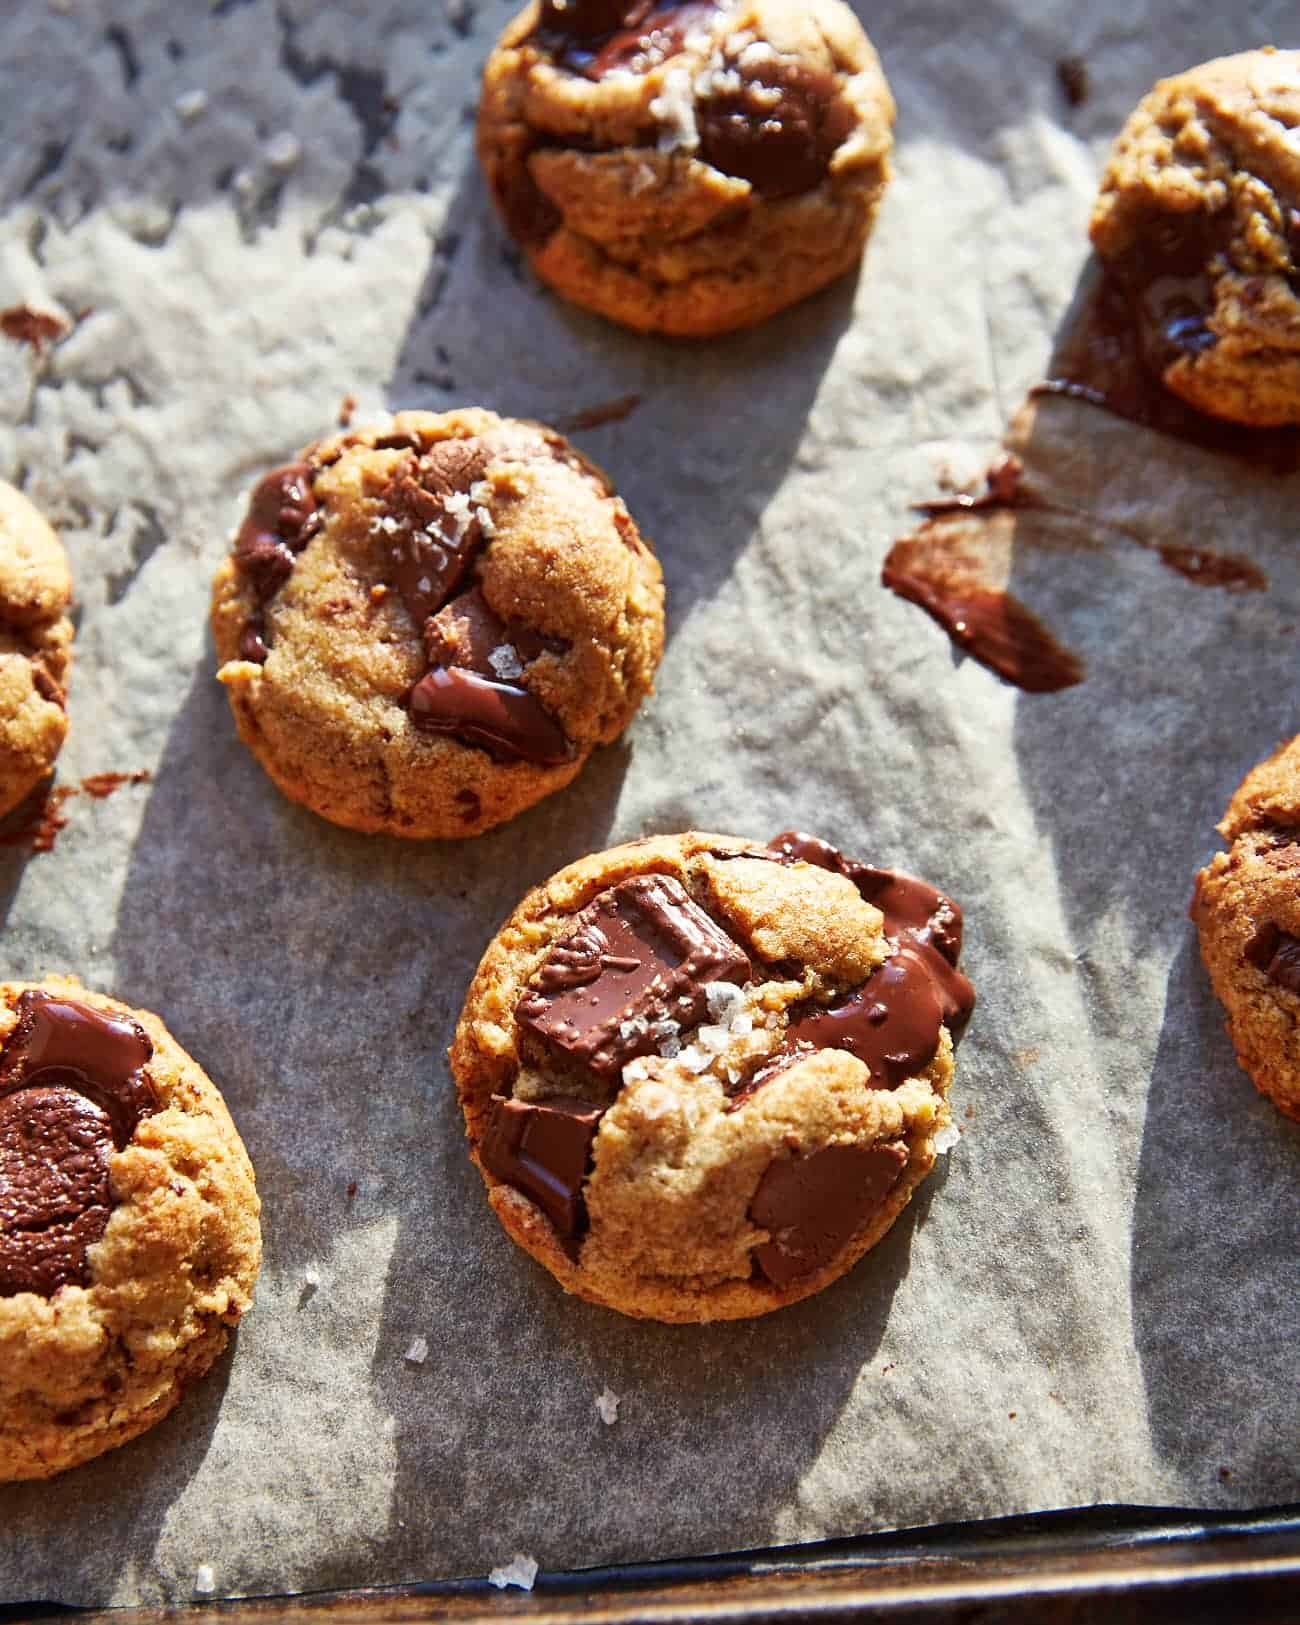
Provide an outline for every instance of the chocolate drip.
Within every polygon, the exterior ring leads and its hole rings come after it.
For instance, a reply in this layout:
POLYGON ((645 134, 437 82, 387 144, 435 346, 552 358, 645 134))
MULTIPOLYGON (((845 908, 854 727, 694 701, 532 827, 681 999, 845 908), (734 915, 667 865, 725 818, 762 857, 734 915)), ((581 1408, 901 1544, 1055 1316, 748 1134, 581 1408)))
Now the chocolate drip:
POLYGON ((1162 563, 1168 568, 1198 586, 1219 587, 1231 592, 1262 591, 1268 588, 1268 578, 1253 562, 1240 556, 1220 554, 1208 549, 1186 544, 1165 543, 1158 546, 1157 551, 1162 563))
POLYGON ((573 749, 562 729, 528 690, 510 682, 491 680, 455 667, 435 667, 412 688, 409 704, 412 723, 419 729, 448 734, 485 748, 492 754, 527 761, 540 766, 557 766, 572 760, 573 749))
POLYGON ((1014 508, 1020 509, 1040 506, 1039 502, 1023 487, 1024 468, 1019 458, 1008 453, 987 470, 985 477, 986 491, 978 497, 963 493, 913 504, 914 510, 931 517, 962 513, 1014 508))
POLYGON ((900 1140, 869 1145, 832 1145, 808 1156, 774 1159, 759 1183, 748 1214, 752 1222, 771 1233, 771 1240, 753 1250, 758 1268, 774 1286, 783 1287, 830 1263, 881 1207, 899 1179, 908 1160, 907 1144, 900 1140))
POLYGON ((268 657, 263 609, 293 573, 296 557, 321 528, 322 518, 312 490, 313 470, 305 461, 283 466, 266 475, 254 489, 244 521, 236 537, 234 553, 238 568, 252 586, 258 607, 246 624, 240 640, 240 658, 263 664, 268 657))
POLYGON ((1258 929, 1245 951, 1247 961, 1262 971, 1277 985, 1300 996, 1300 939, 1267 922, 1258 929))
POLYGON ((756 62, 728 61, 728 82, 739 79, 736 88, 716 89, 699 102, 697 117, 701 157, 716 169, 748 181, 760 195, 772 199, 796 195, 816 188, 825 178, 831 157, 852 131, 855 116, 839 93, 834 73, 773 52, 756 62))
POLYGON ((515 1009, 520 1026, 545 1043, 559 1060, 576 1063, 603 1083, 614 1082, 630 1059, 656 1052, 665 1041, 699 1023, 708 1012, 707 985, 721 981, 743 986, 751 972, 747 956, 690 897, 676 878, 643 874, 604 891, 575 918, 573 930, 553 948, 515 1009))
POLYGON ((1034 392, 1079 399, 1169 436, 1246 461, 1279 475, 1300 470, 1300 427, 1254 428, 1209 416, 1183 401, 1163 385, 1163 374, 1178 358, 1207 351, 1218 341, 1208 323, 1213 310, 1213 287, 1204 267, 1225 246, 1231 223, 1226 210, 1222 217, 1195 217, 1181 249, 1175 245, 1176 226, 1114 267, 1093 266, 1052 359, 1049 376, 1034 392))
POLYGON ((49 1298, 63 1286, 89 1284, 87 1249, 103 1236, 112 1208, 109 1174, 109 1154, 129 1143, 141 1118, 157 1110, 157 1097, 144 1069, 152 1055, 152 1042, 137 1023, 55 995, 27 990, 17 1004, 18 1021, 0 1055, 0 1297, 30 1291, 49 1298))
POLYGON ((1029 693, 1056 692, 1082 682, 1085 672, 1081 659, 1057 640, 1045 624, 1011 593, 980 580, 959 551, 949 555, 926 526, 918 535, 895 542, 882 568, 882 583, 896 594, 926 610, 958 646, 1000 676, 1029 693))
POLYGON ((521 1191, 541 1207, 566 1243, 574 1241, 586 1228, 586 1212, 581 1193, 603 1109, 570 1097, 554 1097, 534 1103, 493 1095, 487 1127, 477 1149, 482 1164, 493 1176, 521 1191))
POLYGON ((553 0, 543 0, 539 25, 530 42, 551 56, 558 66, 596 82, 615 71, 644 74, 682 50, 690 33, 708 29, 725 6, 712 0, 688 0, 675 4, 655 4, 653 0, 568 0, 558 7, 553 0))

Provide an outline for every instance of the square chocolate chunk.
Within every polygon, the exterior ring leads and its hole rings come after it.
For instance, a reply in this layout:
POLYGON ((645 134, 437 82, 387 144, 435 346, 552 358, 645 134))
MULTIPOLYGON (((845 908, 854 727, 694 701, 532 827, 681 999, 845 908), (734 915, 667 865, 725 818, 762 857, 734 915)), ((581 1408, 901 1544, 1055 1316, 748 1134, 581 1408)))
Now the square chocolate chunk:
POLYGON ((583 1066, 603 1082, 616 1082, 624 1065, 635 1057, 654 1053, 707 1016, 706 986, 717 981, 743 985, 752 974, 747 956, 690 897, 677 879, 659 874, 630 878, 602 893, 575 918, 575 929, 553 948, 515 1009, 519 1024, 545 1042, 558 1059, 583 1066))

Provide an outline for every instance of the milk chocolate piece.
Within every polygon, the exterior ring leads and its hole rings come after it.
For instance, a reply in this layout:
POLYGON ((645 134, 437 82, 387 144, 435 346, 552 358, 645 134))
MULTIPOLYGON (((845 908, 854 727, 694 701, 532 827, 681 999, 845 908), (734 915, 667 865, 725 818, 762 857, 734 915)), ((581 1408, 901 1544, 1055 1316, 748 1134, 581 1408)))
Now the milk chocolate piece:
POLYGON ((903 1140, 864 1145, 832 1145, 808 1156, 774 1160, 761 1178, 748 1214, 754 1224, 770 1232, 771 1240, 755 1248, 754 1257, 761 1271, 774 1286, 783 1287, 830 1263, 883 1203, 905 1168, 909 1154, 903 1140))
POLYGON ((706 985, 721 981, 743 986, 751 974, 747 956, 690 897, 676 878, 654 874, 632 877, 603 892, 575 918, 574 929, 553 949, 515 1009, 519 1024, 547 1044, 560 1059, 578 1063, 604 1082, 616 1081, 628 1060, 656 1052, 666 1040, 702 1022, 708 1011, 706 985))
POLYGON ((18 1022, 0 1055, 0 1296, 29 1291, 50 1297, 63 1286, 89 1284, 87 1249, 103 1236, 112 1207, 108 1168, 110 1153, 128 1144, 141 1118, 157 1109, 157 1097, 144 1069, 152 1054, 152 1042, 137 1023, 55 995, 29 990, 18 1000, 18 1022))
POLYGON ((728 63, 731 78, 740 80, 737 88, 714 92, 699 101, 697 112, 701 157, 719 171, 747 180, 758 194, 773 199, 795 195, 814 189, 825 178, 831 156, 852 131, 854 117, 838 90, 833 73, 771 51, 753 65, 745 59, 728 63))
POLYGON ((1258 929, 1245 951, 1247 960, 1261 970, 1277 985, 1300 996, 1300 939, 1271 924, 1265 924, 1258 929))
POLYGON ((581 1192, 602 1110, 586 1101, 559 1096, 534 1103, 493 1095, 487 1128, 477 1151, 486 1170, 531 1198, 548 1216, 562 1237, 572 1241, 586 1228, 586 1214, 581 1192))
POLYGON ((409 709, 413 725, 423 730, 448 734, 485 749, 498 758, 523 760, 542 766, 560 765, 572 759, 572 746, 560 726, 528 690, 513 683, 493 680, 453 667, 434 667, 411 691, 409 709))

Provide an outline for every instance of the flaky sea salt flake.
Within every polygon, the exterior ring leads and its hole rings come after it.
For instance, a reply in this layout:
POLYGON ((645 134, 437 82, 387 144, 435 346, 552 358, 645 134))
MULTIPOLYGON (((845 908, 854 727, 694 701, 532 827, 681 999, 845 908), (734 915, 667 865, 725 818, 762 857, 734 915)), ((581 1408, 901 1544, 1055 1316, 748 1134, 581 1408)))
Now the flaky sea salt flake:
POLYGON ((489 1583, 499 1589, 514 1587, 528 1591, 533 1589, 539 1566, 535 1560, 526 1554, 516 1553, 509 1564, 494 1568, 489 1573, 489 1583))
POLYGON ((740 988, 731 983, 713 982, 705 985, 704 992, 709 1013, 714 1022, 729 1026, 736 1020, 744 1004, 744 996, 740 988))
POLYGON ((614 1394, 607 1386, 595 1399, 595 1407, 603 1424, 612 1425, 618 1420, 618 1411, 620 1403, 620 1397, 614 1394))
POLYGON ((205 1563, 199 1565, 196 1572, 193 1589, 195 1595, 212 1596, 216 1590, 215 1574, 212 1565, 205 1563))
POLYGON ((208 106, 209 98, 204 90, 196 88, 180 95, 176 98, 173 105, 178 116, 186 123, 192 123, 202 116, 208 106))
POLYGON ((411 1343, 404 1355, 404 1359, 408 1364, 421 1365, 428 1359, 429 1347, 426 1337, 418 1336, 411 1343))
POLYGON ((524 671, 523 663, 514 647, 508 644, 502 644, 488 653, 488 661, 496 675, 503 681, 512 681, 520 677, 524 671))

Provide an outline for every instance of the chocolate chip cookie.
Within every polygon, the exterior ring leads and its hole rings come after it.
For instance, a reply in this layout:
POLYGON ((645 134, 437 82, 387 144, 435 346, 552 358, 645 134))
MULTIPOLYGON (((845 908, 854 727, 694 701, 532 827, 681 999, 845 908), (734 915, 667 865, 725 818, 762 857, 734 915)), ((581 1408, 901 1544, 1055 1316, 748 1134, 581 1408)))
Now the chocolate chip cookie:
POLYGON ((1245 775, 1217 829, 1231 845, 1198 873, 1191 912, 1198 929, 1202 957, 1216 993, 1226 1010, 1228 1031, 1239 1062, 1255 1084, 1285 1115, 1300 1121, 1300 735, 1245 775))
POLYGON ((755 1316, 811 1295, 844 1273, 887 1232, 944 1146, 954 1049, 974 1006, 974 989, 958 968, 963 920, 956 904, 919 879, 855 862, 816 838, 791 832, 764 846, 729 837, 692 833, 641 840, 576 862, 527 896, 489 946, 468 993, 450 1054, 473 1156, 503 1227, 571 1292, 629 1314, 675 1322, 755 1316))
POLYGON ((85 990, 74 980, 51 978, 39 984, 0 984, 0 1481, 48 1477, 125 1442, 162 1419, 217 1357, 250 1301, 260 1261, 259 1207, 251 1165, 218 1091, 157 1018, 85 990))
POLYGON ((663 587, 659 565, 606 476, 556 433, 542 426, 466 409, 441 415, 406 411, 386 424, 321 440, 259 482, 214 588, 212 618, 220 668, 241 737, 283 793, 334 822, 359 830, 415 837, 469 837, 501 822, 572 781, 596 745, 616 739, 650 690, 663 647, 663 587))
POLYGON ((1133 113, 1116 141, 1090 222, 1092 240, 1108 272, 1129 301, 1146 364, 1173 394, 1203 413, 1257 427, 1300 422, 1300 102, 1300 52, 1263 49, 1211 61, 1158 83, 1133 113))
POLYGON ((0 481, 0 816, 15 807, 52 769, 67 732, 65 685, 71 658, 73 627, 66 613, 71 595, 71 582, 64 549, 50 525, 24 495, 11 486, 0 481))
POLYGON ((858 261, 888 180, 894 104, 876 54, 853 14, 841 0, 686 0, 543 0, 529 5, 508 25, 485 68, 478 131, 479 154, 499 212, 543 281, 574 302, 641 331, 687 336, 711 336, 759 322, 848 271, 858 261))

